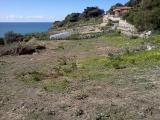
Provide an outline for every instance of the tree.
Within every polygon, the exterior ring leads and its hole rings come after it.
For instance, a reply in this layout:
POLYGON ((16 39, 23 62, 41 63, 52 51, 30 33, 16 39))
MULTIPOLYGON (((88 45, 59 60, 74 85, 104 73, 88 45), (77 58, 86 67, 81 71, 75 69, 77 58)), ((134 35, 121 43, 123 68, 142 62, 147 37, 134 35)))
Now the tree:
POLYGON ((97 7, 86 7, 88 8, 84 9, 84 12, 82 14, 82 18, 88 18, 99 17, 103 15, 104 14, 104 10, 100 9, 97 7))
POLYGON ((66 22, 77 22, 80 18, 80 13, 72 13, 68 15, 67 15, 65 19, 66 22))
POLYGON ((113 14, 113 9, 117 8, 115 7, 120 7, 124 6, 124 5, 120 3, 116 3, 115 5, 111 6, 111 8, 106 12, 112 14, 113 14))
POLYGON ((134 7, 140 3, 142 1, 140 0, 129 0, 125 5, 125 6, 134 7))
POLYGON ((90 20, 95 23, 95 21, 99 21, 98 20, 100 21, 104 13, 104 10, 101 9, 97 7, 88 7, 81 13, 72 13, 66 16, 64 20, 60 21, 55 21, 53 24, 52 29, 56 29, 62 27, 66 27, 66 28, 70 27, 74 27, 79 24, 85 23, 86 21, 86 23, 90 20))
POLYGON ((53 24, 53 25, 54 28, 58 28, 63 26, 63 22, 61 21, 55 21, 53 24))

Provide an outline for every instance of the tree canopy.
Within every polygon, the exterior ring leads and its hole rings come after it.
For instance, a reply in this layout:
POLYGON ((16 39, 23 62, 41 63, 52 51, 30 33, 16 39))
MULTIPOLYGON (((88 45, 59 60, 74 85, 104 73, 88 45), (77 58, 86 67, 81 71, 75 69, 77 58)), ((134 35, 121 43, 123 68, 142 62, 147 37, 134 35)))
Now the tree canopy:
POLYGON ((53 24, 53 28, 57 28, 62 27, 68 25, 74 24, 75 22, 84 21, 84 22, 93 18, 95 18, 102 17, 104 13, 104 10, 97 7, 88 7, 81 13, 72 13, 66 16, 64 20, 60 21, 55 21, 53 24))
POLYGON ((88 8, 84 9, 84 12, 82 14, 83 18, 97 17, 102 16, 104 14, 104 10, 100 9, 97 7, 86 7, 88 8))
POLYGON ((120 3, 116 3, 115 5, 111 6, 111 8, 106 12, 112 14, 113 14, 113 9, 117 7, 121 7, 124 6, 124 5, 120 3))

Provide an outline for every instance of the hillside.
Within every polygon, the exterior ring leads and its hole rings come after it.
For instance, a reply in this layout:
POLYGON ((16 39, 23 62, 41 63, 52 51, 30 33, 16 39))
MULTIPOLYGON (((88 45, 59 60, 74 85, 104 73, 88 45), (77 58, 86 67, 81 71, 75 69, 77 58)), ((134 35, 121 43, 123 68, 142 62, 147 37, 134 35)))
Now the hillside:
POLYGON ((60 21, 55 21, 53 24, 52 30, 53 29, 55 29, 63 27, 63 28, 67 27, 65 28, 69 28, 81 25, 82 24, 97 24, 102 22, 102 15, 104 14, 104 10, 101 9, 97 7, 88 7, 81 13, 72 13, 66 16, 64 20, 60 21))
MULTIPOLYGON (((122 34, 122 31, 112 30, 100 32, 96 32, 100 25, 104 11, 96 7, 88 7, 81 13, 72 13, 66 16, 64 20, 54 22, 48 33, 32 33, 25 35, 18 34, 11 31, 6 33, 4 38, 0 38, 5 41, 0 44, 0 120, 159 120, 160 118, 160 34, 158 33, 151 34, 150 36, 141 38, 136 36, 129 37, 122 34), (59 39, 49 39, 50 34, 57 34, 62 31, 62 36, 65 36, 64 32, 68 33, 70 31, 78 34, 72 34, 69 38, 59 39)), ((154 0, 145 0, 145 1, 142 7, 142 0, 131 0, 124 5, 129 6, 129 10, 123 17, 129 22, 135 25, 140 31, 153 29, 158 31, 159 27, 159 2, 154 0)), ((112 6, 108 12, 112 13, 112 12, 116 6, 125 6, 119 3, 112 6)), ((122 20, 121 16, 117 16, 122 20)), ((112 23, 109 27, 113 25, 112 23)))
POLYGON ((129 12, 125 14, 123 18, 125 19, 132 24, 136 26, 136 29, 137 27, 139 31, 150 30, 160 30, 160 1, 158 0, 138 0, 140 1, 135 0, 131 0, 125 5, 132 6, 133 8, 133 9, 129 11, 129 12))
POLYGON ((159 84, 160 66, 160 53, 159 49, 160 37, 159 35, 154 35, 147 41, 138 38, 136 39, 132 39, 113 33, 115 34, 106 34, 96 39, 49 41, 44 41, 42 42, 46 47, 46 49, 30 55, 9 55, 0 57, 0 120, 63 120, 71 120, 159 120, 160 110, 159 108, 160 104, 160 88, 159 84), (147 44, 154 46, 151 50, 147 50, 147 44))

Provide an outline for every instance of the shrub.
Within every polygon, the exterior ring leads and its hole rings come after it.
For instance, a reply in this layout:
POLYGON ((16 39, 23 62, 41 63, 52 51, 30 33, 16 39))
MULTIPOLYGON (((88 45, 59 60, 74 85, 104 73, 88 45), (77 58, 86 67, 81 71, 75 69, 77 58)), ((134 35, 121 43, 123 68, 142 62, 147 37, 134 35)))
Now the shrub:
POLYGON ((109 116, 110 115, 108 115, 105 113, 98 113, 96 116, 96 120, 107 120, 109 116))
POLYGON ((87 7, 82 14, 82 17, 87 18, 88 18, 92 17, 90 18, 94 17, 98 17, 103 15, 104 14, 104 10, 100 9, 97 7, 87 7))
POLYGON ((6 33, 5 32, 4 41, 5 44, 10 44, 14 42, 17 42, 22 40, 22 35, 17 33, 12 32, 14 31, 10 31, 6 33))
POLYGON ((28 84, 34 83, 38 82, 42 80, 44 76, 45 75, 37 71, 32 71, 30 72, 22 72, 22 73, 18 75, 18 79, 28 84))
POLYGON ((59 58, 57 62, 58 64, 54 67, 55 73, 55 77, 57 77, 67 75, 71 73, 75 70, 77 70, 77 65, 75 60, 73 59, 75 58, 70 57, 72 58, 62 57, 60 58, 59 58))
POLYGON ((88 7, 81 13, 72 13, 66 16, 64 20, 60 21, 56 21, 54 22, 52 28, 50 29, 56 29, 61 27, 68 28, 78 26, 85 23, 101 23, 102 21, 102 19, 101 19, 104 13, 104 10, 97 7, 88 7))
POLYGON ((34 32, 36 33, 31 33, 24 35, 23 40, 24 38, 24 41, 30 40, 32 38, 37 38, 39 40, 48 40, 49 38, 49 36, 47 32, 34 32))
POLYGON ((0 38, 0 45, 4 45, 4 39, 2 38, 0 38))
POLYGON ((84 114, 84 111, 82 109, 78 108, 75 110, 75 115, 78 116, 80 116, 84 114))
POLYGON ((124 15, 123 18, 125 19, 132 24, 136 26, 135 27, 140 31, 149 30, 160 30, 160 17, 159 19, 160 13, 160 1, 158 0, 139 0, 139 1, 135 3, 137 4, 133 4, 134 6, 134 8, 124 15), (140 17, 141 16, 143 17, 140 17))

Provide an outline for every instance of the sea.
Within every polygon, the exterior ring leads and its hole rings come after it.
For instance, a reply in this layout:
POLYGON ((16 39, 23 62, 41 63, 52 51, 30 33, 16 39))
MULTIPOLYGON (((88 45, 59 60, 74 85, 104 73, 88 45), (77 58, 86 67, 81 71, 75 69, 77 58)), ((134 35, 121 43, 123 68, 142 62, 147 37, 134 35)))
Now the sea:
POLYGON ((9 31, 11 31, 22 34, 23 35, 28 33, 39 32, 47 32, 48 30, 52 25, 52 23, 50 22, 0 22, 0 37, 4 37, 4 34, 9 31))

